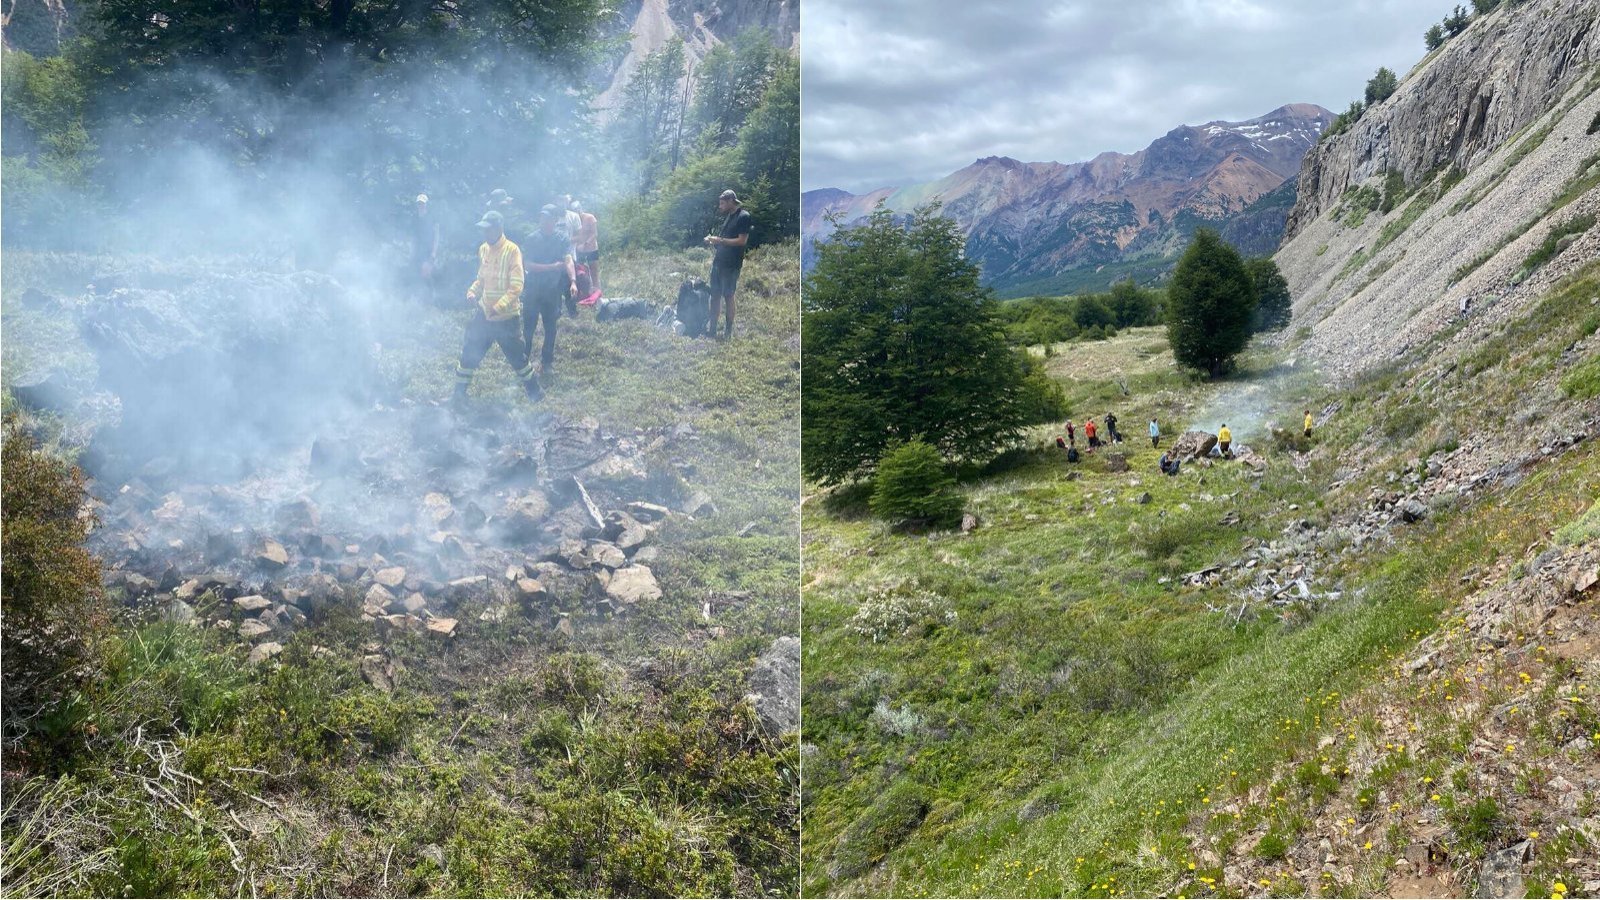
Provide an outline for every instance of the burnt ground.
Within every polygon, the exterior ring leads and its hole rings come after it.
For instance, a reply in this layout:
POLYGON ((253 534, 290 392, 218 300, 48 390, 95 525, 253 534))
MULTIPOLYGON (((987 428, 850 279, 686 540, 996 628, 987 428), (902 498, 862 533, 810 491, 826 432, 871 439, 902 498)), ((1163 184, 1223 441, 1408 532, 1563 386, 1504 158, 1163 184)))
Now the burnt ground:
MULTIPOLYGON (((466 408, 445 406, 465 312, 357 295, 326 277, 268 271, 221 280, 219 264, 8 254, 5 310, 7 410, 89 474, 91 537, 119 623, 96 692, 50 731, 51 744, 17 742, 7 760, 6 836, 24 850, 6 876, 19 892, 337 894, 792 893, 798 860, 795 648, 798 608, 798 266, 790 247, 755 254, 745 272, 740 335, 725 345, 676 337, 640 321, 566 320, 547 401, 525 402, 496 350, 483 365, 466 408)), ((612 292, 663 301, 703 260, 687 255, 616 260, 607 270, 612 292)))

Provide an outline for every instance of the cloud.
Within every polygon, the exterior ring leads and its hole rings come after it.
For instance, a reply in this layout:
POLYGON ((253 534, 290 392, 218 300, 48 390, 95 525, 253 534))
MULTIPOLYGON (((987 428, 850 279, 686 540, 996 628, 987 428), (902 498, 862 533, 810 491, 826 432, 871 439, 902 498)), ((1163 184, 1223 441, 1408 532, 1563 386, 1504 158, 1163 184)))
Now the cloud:
POLYGON ((1366 80, 1381 64, 1403 73, 1423 55, 1422 32, 1450 10, 1444 0, 1162 0, 1026 2, 995 6, 960 0, 858 4, 840 0, 806 0, 803 66, 803 187, 857 190, 931 180, 988 155, 1067 162, 1088 159, 1105 150, 1133 152, 1177 125, 1252 118, 1289 102, 1313 102, 1337 111, 1362 94, 1366 80))

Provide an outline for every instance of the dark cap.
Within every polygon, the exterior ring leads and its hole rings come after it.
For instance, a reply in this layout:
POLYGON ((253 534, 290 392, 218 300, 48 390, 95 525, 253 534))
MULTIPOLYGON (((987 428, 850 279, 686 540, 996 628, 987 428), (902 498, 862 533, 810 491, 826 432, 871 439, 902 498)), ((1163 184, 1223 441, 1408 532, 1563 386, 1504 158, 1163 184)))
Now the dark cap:
POLYGON ((728 200, 735 203, 739 202, 736 193, 731 189, 726 189, 719 196, 719 200, 728 200))
POLYGON ((478 227, 494 227, 503 229, 503 216, 499 211, 490 210, 483 215, 479 222, 476 223, 478 227))
POLYGON ((561 215, 561 210, 556 204, 545 204, 540 211, 540 215, 544 217, 556 217, 561 215))

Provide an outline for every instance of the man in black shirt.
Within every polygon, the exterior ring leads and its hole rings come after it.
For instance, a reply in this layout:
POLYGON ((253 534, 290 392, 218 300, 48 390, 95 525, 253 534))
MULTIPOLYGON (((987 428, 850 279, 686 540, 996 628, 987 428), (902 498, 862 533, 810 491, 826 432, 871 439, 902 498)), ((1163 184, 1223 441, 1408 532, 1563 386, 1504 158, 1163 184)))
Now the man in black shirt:
POLYGON ((710 279, 710 307, 709 332, 715 336, 719 305, 725 300, 726 306, 724 338, 731 337, 734 319, 734 294, 752 226, 751 214, 742 207, 734 191, 725 189, 719 197, 718 208, 725 218, 719 235, 708 235, 704 241, 715 250, 710 279))
POLYGON ((558 227, 564 212, 553 205, 546 205, 541 210, 538 228, 528 235, 521 245, 524 264, 528 277, 522 308, 523 333, 531 359, 535 334, 541 319, 545 328, 541 357, 541 373, 547 380, 551 373, 556 339, 557 323, 564 299, 576 297, 576 280, 569 237, 558 227))

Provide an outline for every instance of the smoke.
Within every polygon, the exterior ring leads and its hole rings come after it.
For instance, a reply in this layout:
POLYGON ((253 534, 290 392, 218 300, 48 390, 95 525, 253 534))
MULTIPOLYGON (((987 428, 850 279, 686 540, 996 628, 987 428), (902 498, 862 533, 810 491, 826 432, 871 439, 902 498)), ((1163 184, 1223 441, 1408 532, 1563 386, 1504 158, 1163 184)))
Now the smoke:
MULTIPOLYGON (((603 153, 585 91, 570 72, 541 65, 535 55, 504 54, 494 60, 373 68, 338 59, 323 61, 315 83, 340 90, 287 89, 265 77, 228 75, 211 66, 172 66, 99 96, 94 198, 62 192, 53 200, 78 211, 8 238, 8 258, 22 245, 48 268, 61 313, 72 317, 94 359, 94 380, 57 404, 115 408, 81 454, 111 525, 101 538, 129 543, 102 549, 131 560, 193 558, 219 541, 243 548, 268 536, 324 550, 321 534, 440 559, 469 556, 478 541, 508 547, 533 541, 526 507, 548 502, 555 511, 540 538, 581 536, 594 523, 560 511, 576 490, 560 479, 604 457, 628 498, 673 499, 643 492, 644 468, 617 439, 522 408, 467 422, 434 406, 400 401, 402 373, 380 372, 381 344, 418 342, 430 365, 460 349, 462 316, 445 316, 420 301, 408 244, 415 195, 426 192, 442 235, 435 296, 461 305, 476 268, 477 222, 492 188, 506 188, 517 201, 511 223, 535 222, 539 205, 567 193, 597 209, 612 199, 613 168, 603 153), (93 256, 67 258, 51 250, 91 248, 93 256)), ((34 347, 46 370, 58 360, 50 348, 34 347)), ((496 350, 483 366, 503 365, 496 350)), ((40 372, 6 374, 36 381, 40 372)))

